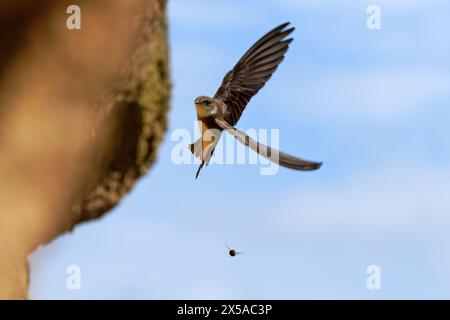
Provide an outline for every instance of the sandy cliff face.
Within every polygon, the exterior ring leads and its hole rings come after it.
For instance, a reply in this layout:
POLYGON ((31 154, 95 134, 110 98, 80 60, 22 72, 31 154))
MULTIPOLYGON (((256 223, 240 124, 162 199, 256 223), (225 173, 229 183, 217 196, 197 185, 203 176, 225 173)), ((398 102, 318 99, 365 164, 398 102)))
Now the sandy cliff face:
POLYGON ((156 152, 166 129, 166 115, 169 109, 170 89, 165 1, 132 0, 96 1, 81 0, 77 2, 81 10, 81 30, 68 30, 66 25, 68 1, 54 0, 37 1, 19 0, 0 3, 0 176, 2 180, 0 187, 0 298, 26 298, 28 281, 27 255, 38 246, 71 229, 78 223, 99 217, 117 204, 132 187, 137 179, 147 171, 156 158, 156 152))

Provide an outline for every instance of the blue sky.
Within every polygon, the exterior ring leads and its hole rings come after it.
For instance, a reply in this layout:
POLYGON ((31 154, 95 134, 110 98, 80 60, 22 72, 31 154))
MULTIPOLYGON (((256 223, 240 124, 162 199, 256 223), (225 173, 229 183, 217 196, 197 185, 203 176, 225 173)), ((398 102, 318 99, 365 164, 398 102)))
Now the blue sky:
POLYGON ((359 1, 339 0, 195 1, 169 0, 169 12, 172 72, 174 87, 169 131, 159 153, 158 162, 116 209, 101 220, 86 224, 35 252, 31 257, 31 299, 123 298, 128 299, 316 299, 449 298, 450 274, 450 127, 450 48, 449 1, 359 1), (279 69, 249 105, 238 125, 242 129, 255 128, 280 129, 280 145, 282 150, 325 163, 320 172, 304 173, 281 168, 275 176, 260 176, 258 165, 212 165, 203 170, 198 180, 193 180, 197 165, 174 165, 170 155, 176 142, 170 140, 172 131, 184 127, 194 132, 195 109, 192 101, 199 95, 213 95, 225 74, 252 43, 269 30, 286 20, 296 26, 295 39, 279 69), (371 3, 381 7, 381 30, 368 30, 366 9, 371 3), (66 269, 70 264, 81 267, 81 290, 68 290, 66 269), (377 264, 381 270, 381 290, 368 290, 366 268, 377 264), (225 243, 246 253, 236 258, 227 257, 225 243))

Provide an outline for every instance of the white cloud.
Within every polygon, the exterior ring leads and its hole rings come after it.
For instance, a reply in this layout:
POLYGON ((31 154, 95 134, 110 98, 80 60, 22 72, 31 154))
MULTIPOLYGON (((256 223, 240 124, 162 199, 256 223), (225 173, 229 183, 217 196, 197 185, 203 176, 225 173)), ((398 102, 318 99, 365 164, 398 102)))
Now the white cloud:
MULTIPOLYGON (((405 70, 376 70, 341 71, 322 72, 308 79, 308 75, 303 74, 304 79, 299 82, 295 82, 279 84, 277 89, 272 89, 272 92, 284 92, 281 97, 283 108, 288 111, 323 120, 344 122, 357 120, 388 121, 411 116, 423 111, 428 111, 441 99, 449 99, 450 76, 442 72, 405 70)), ((277 95, 272 103, 280 102, 280 95, 277 95)), ((290 78, 296 78, 299 76, 291 75, 290 78)))
POLYGON ((278 228, 284 234, 302 238, 311 238, 329 236, 334 237, 338 234, 361 239, 381 240, 385 237, 395 237, 414 236, 420 238, 424 236, 430 240, 438 236, 440 246, 444 245, 441 236, 445 235, 446 240, 450 240, 447 230, 450 225, 450 179, 449 168, 433 168, 426 165, 413 165, 406 161, 386 163, 379 169, 364 173, 355 174, 344 181, 327 187, 301 188, 293 191, 279 203, 278 208, 269 219, 273 225, 275 220, 278 228))

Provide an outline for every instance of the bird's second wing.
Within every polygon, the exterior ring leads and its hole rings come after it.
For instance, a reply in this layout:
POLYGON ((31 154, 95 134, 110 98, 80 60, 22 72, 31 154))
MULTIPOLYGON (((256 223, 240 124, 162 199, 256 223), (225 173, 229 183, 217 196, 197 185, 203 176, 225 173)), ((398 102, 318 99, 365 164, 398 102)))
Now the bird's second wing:
POLYGON ((295 28, 286 28, 290 23, 285 23, 272 30, 255 43, 242 57, 234 67, 226 75, 214 98, 222 100, 229 107, 229 113, 225 120, 233 126, 237 123, 243 111, 250 100, 265 84, 277 68, 280 63, 283 59, 285 53, 288 49, 289 44, 293 39, 285 39, 295 28))
POLYGON ((320 168, 322 164, 321 162, 315 162, 302 159, 277 150, 265 145, 258 142, 242 131, 232 126, 225 121, 216 119, 217 124, 222 128, 232 135, 241 143, 250 148, 259 154, 273 162, 277 163, 282 166, 293 169, 300 170, 308 171, 312 170, 316 170, 320 168))

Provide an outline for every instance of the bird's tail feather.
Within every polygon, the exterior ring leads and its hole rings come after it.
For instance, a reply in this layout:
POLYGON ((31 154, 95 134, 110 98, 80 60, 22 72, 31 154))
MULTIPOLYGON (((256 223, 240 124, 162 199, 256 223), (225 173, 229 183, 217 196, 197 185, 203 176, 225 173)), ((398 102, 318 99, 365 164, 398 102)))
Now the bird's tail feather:
POLYGON ((201 164, 200 164, 196 173, 195 179, 197 179, 199 174, 205 163, 206 162, 201 162, 201 164))
POLYGON ((214 142, 208 144, 205 150, 203 150, 203 147, 202 142, 203 144, 202 138, 198 138, 193 144, 189 144, 189 148, 192 153, 193 153, 195 157, 199 158, 202 161, 196 175, 196 180, 198 176, 200 171, 204 165, 208 166, 209 163, 214 152, 216 146, 219 140, 217 137, 214 141, 214 142), (202 151, 203 153, 203 158, 202 155, 202 151))

